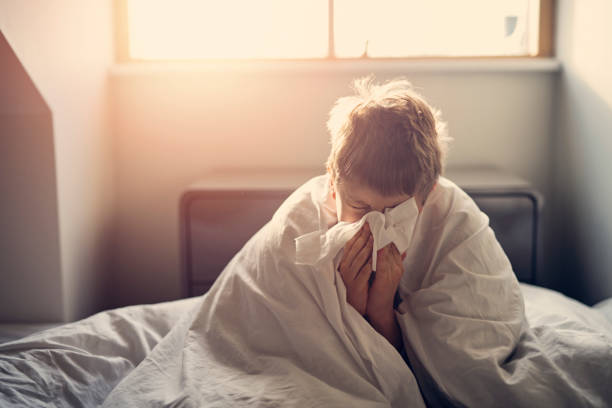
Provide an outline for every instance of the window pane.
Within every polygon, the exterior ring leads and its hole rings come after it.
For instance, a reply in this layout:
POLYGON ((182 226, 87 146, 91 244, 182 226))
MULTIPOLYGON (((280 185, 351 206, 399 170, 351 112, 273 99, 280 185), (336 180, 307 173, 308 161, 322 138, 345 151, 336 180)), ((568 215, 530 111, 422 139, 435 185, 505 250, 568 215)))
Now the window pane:
POLYGON ((538 36, 537 30, 539 1, 520 0, 364 0, 334 0, 334 20, 336 57, 358 57, 363 55, 366 49, 368 57, 447 56, 536 55, 538 36))
POLYGON ((210 58, 311 58, 326 57, 328 49, 328 0, 170 0, 127 0, 130 57, 136 59, 187 59, 210 58))

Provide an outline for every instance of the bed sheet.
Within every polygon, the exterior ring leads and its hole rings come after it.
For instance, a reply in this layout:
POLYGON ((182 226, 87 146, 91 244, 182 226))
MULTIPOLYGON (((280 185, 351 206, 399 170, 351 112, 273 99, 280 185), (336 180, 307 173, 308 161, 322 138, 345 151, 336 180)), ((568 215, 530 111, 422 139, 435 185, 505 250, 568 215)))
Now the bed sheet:
POLYGON ((10 342, 0 344, 0 407, 11 406, 55 406, 59 407, 88 406, 98 406, 119 381, 144 359, 161 339, 166 335, 177 320, 197 304, 200 298, 190 298, 181 300, 150 305, 131 306, 102 312, 80 321, 59 326, 10 342))
MULTIPOLYGON (((102 312, 83 320, 42 331, 12 342, 0 344, 0 406, 96 406, 102 403, 116 384, 144 359, 180 318, 199 305, 201 297, 150 305, 133 306, 102 312)), ((602 311, 609 310, 612 298, 592 308, 552 290, 525 284, 520 284, 525 300, 527 319, 532 327, 542 327, 560 322, 575 322, 603 333, 612 333, 612 323, 602 311)))
POLYGON ((588 306, 559 292, 549 289, 524 283, 520 283, 521 290, 525 300, 525 310, 527 319, 531 327, 542 325, 551 325, 556 322, 563 321, 580 323, 582 325, 604 333, 612 333, 612 309, 608 306, 612 306, 612 298, 603 301, 593 307, 588 306))
POLYGON ((0 323, 0 344, 20 339, 30 335, 62 325, 64 323, 0 323))

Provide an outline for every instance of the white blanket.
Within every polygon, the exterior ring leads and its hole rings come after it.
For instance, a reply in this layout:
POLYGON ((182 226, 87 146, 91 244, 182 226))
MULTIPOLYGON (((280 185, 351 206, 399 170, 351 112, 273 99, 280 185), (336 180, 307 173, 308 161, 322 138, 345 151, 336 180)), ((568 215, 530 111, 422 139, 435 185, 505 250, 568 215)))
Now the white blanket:
POLYGON ((612 326, 599 312, 551 291, 524 285, 526 319, 523 309, 523 295, 484 217, 464 193, 447 180, 441 180, 414 226, 413 239, 404 262, 406 271, 399 286, 403 301, 397 313, 412 371, 397 351, 345 302, 345 287, 332 265, 295 265, 295 238, 328 228, 333 221, 324 204, 327 180, 317 177, 294 193, 260 232, 256 234, 234 258, 205 297, 181 301, 181 307, 141 306, 102 313, 89 319, 0 346, 0 406, 35 406, 45 402, 58 406, 95 406, 105 399, 104 407, 196 406, 424 406, 426 400, 430 405, 505 406, 607 406, 612 400, 612 326))
POLYGON ((142 364, 115 389, 104 405, 110 407, 163 405, 221 407, 236 406, 357 407, 424 406, 417 383, 411 371, 395 348, 376 332, 360 314, 346 303, 343 285, 337 285, 336 274, 331 262, 321 268, 295 264, 295 238, 326 227, 324 217, 319 217, 322 179, 316 179, 293 194, 280 208, 269 223, 252 238, 230 263, 204 298, 198 311, 178 324, 142 364))
POLYGON ((448 180, 441 179, 429 198, 415 228, 413 242, 404 261, 405 272, 400 283, 400 294, 403 300, 397 314, 403 332, 405 349, 426 401, 432 405, 497 406, 607 406, 612 400, 612 328, 599 314, 587 321, 585 313, 581 319, 554 318, 554 308, 543 314, 544 307, 537 310, 543 318, 526 319, 523 297, 508 260, 488 225, 488 219, 465 193, 448 180))
POLYGON ((181 316, 185 315, 199 303, 198 297, 176 301, 147 305, 132 306, 102 312, 77 322, 67 324, 34 334, 22 339, 0 344, 0 407, 94 407, 100 405, 115 386, 149 354, 181 316))
POLYGON ((612 331, 603 319, 588 325, 570 323, 565 327, 553 318, 548 326, 529 328, 520 288, 508 261, 488 225, 488 219, 462 191, 448 180, 441 179, 414 225, 413 239, 404 262, 406 271, 399 286, 402 302, 397 313, 413 374, 397 351, 346 302, 345 288, 329 257, 326 263, 313 266, 295 263, 295 239, 309 234, 325 232, 333 223, 326 205, 327 179, 319 176, 298 190, 282 205, 271 221, 238 253, 203 300, 199 310, 176 326, 152 353, 112 393, 104 406, 148 406, 154 403, 169 406, 424 406, 425 400, 432 405, 500 406, 604 406, 610 397, 612 331))

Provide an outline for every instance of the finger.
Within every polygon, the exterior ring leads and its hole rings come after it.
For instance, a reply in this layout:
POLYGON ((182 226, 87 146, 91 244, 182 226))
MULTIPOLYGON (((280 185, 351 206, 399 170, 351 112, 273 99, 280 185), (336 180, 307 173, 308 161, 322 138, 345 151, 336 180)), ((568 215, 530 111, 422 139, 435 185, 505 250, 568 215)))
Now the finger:
POLYGON ((393 243, 391 243, 387 245, 391 254, 395 257, 397 254, 398 258, 400 254, 395 244, 393 243))
POLYGON ((352 262, 350 268, 354 270, 359 271, 361 268, 370 258, 372 254, 373 242, 373 238, 370 234, 366 243, 361 250, 357 253, 352 262))
POLYGON ((396 247, 393 245, 389 252, 390 252, 390 260, 393 266, 390 270, 392 272, 394 280, 400 278, 403 273, 403 265, 402 261, 403 259, 396 247))
POLYGON ((386 256, 388 262, 393 263, 400 265, 402 260, 398 250, 395 244, 391 243, 389 244, 383 248, 386 251, 384 256, 386 256))
POLYGON ((384 256, 385 252, 385 247, 382 248, 377 250, 377 254, 378 258, 380 258, 384 256))
POLYGON ((390 272, 395 269, 403 269, 400 256, 397 250, 394 251, 391 244, 384 247, 380 252, 378 259, 378 263, 379 267, 377 269, 383 272, 390 272))
POLYGON ((407 254, 405 250, 404 254, 403 252, 401 256, 401 261, 403 262, 405 259, 407 254))
POLYGON ((362 228, 357 235, 356 239, 348 250, 346 255, 348 259, 351 263, 356 256, 367 243, 369 238, 369 234, 362 228))
POLYGON ((399 252, 399 251, 395 245, 396 244, 390 244, 390 253, 392 258, 397 264, 401 264, 402 260, 401 256, 399 252))
POLYGON ((344 247, 345 251, 345 252, 349 250, 351 250, 350 249, 356 240, 359 236, 361 232, 361 229, 360 229, 347 241, 344 247))
POLYGON ((377 270, 385 269, 385 267, 387 263, 387 251, 385 246, 377 251, 377 270))
POLYGON ((346 253, 347 252, 348 252, 360 237, 364 232, 364 226, 362 226, 347 242, 344 247, 346 253))
POLYGON ((372 262, 370 258, 361 268, 355 279, 356 283, 360 285, 364 285, 368 284, 368 280, 369 281, 372 274, 372 262))
POLYGON ((351 250, 356 241, 362 233, 362 228, 356 232, 352 238, 348 240, 344 247, 344 251, 340 262, 338 268, 340 270, 344 269, 351 264, 353 258, 351 254, 351 250))
POLYGON ((389 251, 389 245, 385 246, 380 252, 380 257, 381 265, 384 266, 388 265, 392 258, 391 251, 389 251))

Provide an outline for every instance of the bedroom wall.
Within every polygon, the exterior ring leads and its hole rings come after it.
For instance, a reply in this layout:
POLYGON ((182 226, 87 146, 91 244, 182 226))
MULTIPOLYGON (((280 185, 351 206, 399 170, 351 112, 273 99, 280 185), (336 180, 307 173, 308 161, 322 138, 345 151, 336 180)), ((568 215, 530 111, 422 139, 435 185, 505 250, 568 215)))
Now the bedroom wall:
POLYGON ((77 0, 3 0, 0 4, 0 28, 44 98, 52 113, 54 150, 57 175, 57 213, 59 228, 59 246, 61 266, 59 270, 52 268, 38 270, 41 286, 50 281, 61 283, 61 296, 50 290, 43 296, 27 291, 18 295, 23 303, 39 311, 29 319, 50 319, 46 310, 52 302, 62 313, 52 319, 74 320, 99 310, 105 306, 108 282, 109 236, 112 223, 113 199, 113 170, 108 103, 107 71, 113 60, 112 4, 110 0, 92 2, 77 0))
MULTIPOLYGON (((401 75, 407 76, 435 106, 441 108, 455 139, 448 164, 494 164, 524 177, 550 197, 551 154, 557 75, 555 64, 500 65, 483 63, 421 65, 409 63, 330 64, 326 62, 301 64, 206 65, 120 66, 111 68, 110 84, 106 72, 112 65, 112 9, 110 1, 84 2, 65 0, 23 2, 10 0, 0 4, 0 26, 53 112, 60 235, 62 298, 53 300, 61 305, 64 319, 72 320, 105 307, 174 299, 180 295, 178 222, 178 200, 183 189, 213 167, 257 167, 278 168, 296 166, 322 169, 329 148, 324 123, 333 100, 349 91, 348 84, 356 77, 375 72, 380 80, 401 75), (108 115, 107 94, 110 89, 111 119, 108 115)), ((541 276, 544 285, 557 278, 545 271, 541 276)))
POLYGON ((0 286, 0 321, 17 320, 61 320, 63 315, 62 304, 56 300, 61 298, 61 280, 56 278, 60 275, 59 230, 57 215, 57 189, 51 112, 0 30, 0 126, 0 190, 2 194, 0 201, 0 267, 2 282, 0 286), (38 302, 23 302, 25 293, 38 302))
POLYGON ((605 0, 594 0, 587 2, 575 0, 562 0, 558 2, 557 31, 557 51, 564 68, 560 77, 557 122, 551 146, 555 149, 554 175, 556 195, 554 199, 554 216, 558 223, 554 233, 561 238, 555 254, 558 261, 557 270, 565 292, 590 304, 612 295, 612 212, 609 207, 612 202, 612 184, 609 179, 612 171, 612 54, 610 43, 612 32, 609 19, 612 14, 612 3, 605 0))
MULTIPOLYGON (((119 66, 112 70, 112 81, 116 135, 117 213, 118 221, 114 299, 117 305, 173 299, 180 295, 178 204, 181 191, 212 167, 257 167, 280 168, 288 166, 311 167, 324 171, 323 165, 329 149, 325 124, 329 108, 337 97, 348 94, 351 79, 374 72, 380 80, 406 75, 431 103, 442 110, 454 139, 448 164, 493 164, 524 177, 548 195, 552 109, 557 73, 553 64, 537 64, 515 67, 486 64, 434 64, 429 66, 407 63, 373 63, 337 64, 324 62, 298 64, 203 65, 119 66)), ((543 283, 548 277, 542 274, 543 283)))

